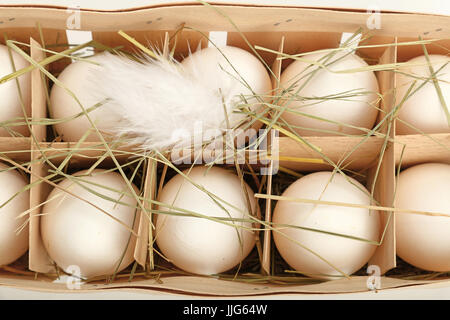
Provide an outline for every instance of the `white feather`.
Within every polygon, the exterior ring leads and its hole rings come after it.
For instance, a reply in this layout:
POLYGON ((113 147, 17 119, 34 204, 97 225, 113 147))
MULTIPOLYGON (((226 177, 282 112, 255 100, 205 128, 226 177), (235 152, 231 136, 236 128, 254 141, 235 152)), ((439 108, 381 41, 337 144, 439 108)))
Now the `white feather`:
POLYGON ((112 112, 117 113, 122 120, 112 132, 118 136, 128 136, 130 144, 139 145, 144 151, 155 150, 164 151, 175 145, 191 145, 194 134, 200 130, 204 133, 203 142, 212 140, 223 133, 227 129, 227 119, 231 119, 230 128, 236 125, 246 116, 242 114, 229 118, 238 103, 235 93, 230 89, 228 94, 218 90, 216 85, 211 83, 210 79, 215 77, 214 72, 222 72, 212 70, 212 75, 208 77, 187 72, 179 62, 163 58, 157 59, 146 57, 143 63, 136 61, 124 56, 116 55, 105 52, 102 58, 101 68, 92 73, 88 80, 96 89, 95 94, 99 101, 108 98, 107 108, 112 112), (224 106, 226 106, 226 116, 224 106))

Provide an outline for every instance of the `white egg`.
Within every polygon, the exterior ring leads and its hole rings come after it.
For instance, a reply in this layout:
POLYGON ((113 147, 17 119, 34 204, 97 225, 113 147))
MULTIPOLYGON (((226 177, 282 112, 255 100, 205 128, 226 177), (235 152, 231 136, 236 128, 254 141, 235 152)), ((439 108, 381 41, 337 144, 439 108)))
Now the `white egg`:
MULTIPOLYGON (((41 226, 41 233, 44 245, 51 259, 64 270, 73 269, 72 265, 80 268, 82 278, 88 278, 113 274, 116 270, 119 272, 128 266, 133 260, 136 237, 131 234, 130 229, 137 230, 137 224, 139 220, 136 210, 137 203, 120 174, 99 169, 95 169, 89 176, 83 176, 75 180, 67 178, 60 182, 58 186, 85 200, 81 200, 60 189, 56 188, 50 193, 42 211, 41 226), (109 216, 97 208, 102 209, 113 217, 109 216)), ((87 170, 76 172, 76 176, 84 175, 87 170)), ((135 191, 138 192, 137 188, 133 186, 135 191)))
MULTIPOLYGON (((156 238, 157 244, 164 256, 181 269, 192 273, 209 275, 224 272, 236 266, 250 253, 255 243, 255 234, 245 228, 252 228, 251 222, 227 221, 237 227, 202 218, 163 214, 158 214, 156 228, 156 238)), ((166 184, 159 195, 159 201, 166 205, 206 216, 227 218, 248 219, 249 212, 246 197, 239 178, 234 174, 222 168, 194 167, 190 172, 184 171, 193 182, 216 196, 215 200, 192 184, 181 175, 177 175, 166 184)), ((256 209, 256 202, 251 189, 245 184, 252 210, 256 209)), ((183 212, 160 205, 158 210, 177 212, 183 212)))
MULTIPOLYGON (((395 214, 397 254, 405 261, 419 268, 431 271, 438 271, 445 272, 450 271, 450 217, 440 216, 432 216, 399 212, 395 214)), ((428 163, 411 167, 401 172, 398 179, 395 203, 397 208, 440 213, 450 215, 450 164, 428 163)))
POLYGON ((18 216, 29 209, 29 191, 24 189, 28 183, 24 177, 20 173, 5 165, 0 163, 0 204, 3 205, 6 201, 10 201, 0 209, 0 266, 12 263, 25 253, 28 249, 28 225, 26 222, 27 216, 20 218, 18 216))
POLYGON ((373 71, 362 71, 346 73, 335 73, 328 70, 342 71, 368 67, 367 63, 355 54, 336 53, 332 58, 325 57, 327 53, 312 53, 301 57, 309 62, 298 60, 290 64, 283 72, 280 79, 280 87, 287 91, 281 105, 288 107, 281 117, 292 126, 297 133, 304 136, 317 136, 336 135, 340 133, 349 134, 366 134, 359 127, 370 129, 374 126, 378 113, 377 104, 378 82, 373 71), (329 70, 320 69, 311 62, 325 64, 329 70), (317 117, 329 120, 325 121, 317 119, 317 117))
MULTIPOLYGON (((273 216, 274 227, 278 230, 273 233, 275 244, 283 259, 294 269, 306 275, 317 278, 331 279, 343 276, 336 268, 348 275, 363 267, 374 253, 376 245, 363 241, 340 236, 335 234, 350 236, 371 241, 379 241, 380 224, 378 212, 364 208, 348 207, 306 203, 283 200, 277 202, 273 216), (329 234, 287 226, 288 225, 335 233, 329 234)), ((282 195, 282 197, 347 203, 366 206, 370 204, 370 196, 364 186, 352 178, 330 172, 317 172, 302 177, 288 187, 282 195)))
MULTIPOLYGON (((399 134, 417 134, 421 133, 415 129, 417 129, 426 133, 450 133, 450 128, 443 105, 441 103, 436 87, 432 80, 426 82, 431 76, 428 62, 425 56, 419 56, 408 61, 406 66, 400 68, 398 73, 396 73, 396 103, 399 104, 404 98, 412 84, 416 81, 415 85, 410 93, 411 95, 403 104, 398 113, 398 118, 403 121, 396 121, 396 132, 399 134), (408 124, 414 127, 407 126, 408 124)), ((450 57, 442 55, 429 55, 430 62, 434 72, 438 72, 436 76, 439 81, 438 83, 447 107, 450 108, 450 57)))
MULTIPOLYGON (((30 115, 31 101, 31 83, 30 72, 28 72, 14 79, 8 81, 0 85, 0 97, 1 103, 0 122, 10 121, 13 120, 22 122, 25 121, 16 118, 24 118, 24 114, 21 101, 22 96, 23 106, 28 115, 30 115), (16 85, 18 81, 19 87, 16 85)), ((3 77, 14 72, 10 55, 11 53, 14 63, 14 67, 16 71, 26 67, 30 64, 26 60, 12 49, 9 51, 8 47, 4 45, 0 45, 0 77, 3 77)), ((0 136, 16 136, 11 132, 9 130, 14 131, 24 136, 29 136, 29 128, 25 125, 20 126, 10 126, 8 129, 0 128, 0 136)))
MULTIPOLYGON (((119 116, 108 108, 107 97, 99 96, 96 90, 96 84, 90 81, 92 74, 96 72, 102 72, 101 64, 108 63, 108 57, 115 57, 111 55, 98 54, 87 59, 91 62, 80 60, 72 63, 65 68, 58 77, 61 84, 71 91, 79 101, 85 110, 93 107, 99 104, 103 104, 88 113, 89 118, 93 121, 95 125, 108 141, 111 136, 113 130, 121 120, 119 116)), ((61 135, 64 141, 79 141, 85 134, 89 130, 93 130, 84 141, 101 141, 91 124, 88 118, 83 114, 76 118, 70 119, 83 112, 82 109, 76 100, 64 87, 54 84, 51 91, 50 98, 51 107, 50 108, 52 119, 64 119, 66 120, 54 125, 58 134, 61 135)))
MULTIPOLYGON (((187 72, 191 74, 194 79, 205 85, 205 87, 216 91, 218 95, 229 97, 230 101, 225 101, 226 105, 238 107, 233 110, 228 110, 227 116, 231 127, 236 126, 248 116, 236 109, 243 103, 252 111, 261 112, 262 108, 260 101, 268 99, 263 97, 271 95, 272 86, 270 77, 263 63, 256 57, 250 53, 238 47, 226 46, 217 49, 216 47, 210 47, 197 51, 183 60, 182 65, 187 72), (255 98, 255 95, 260 95, 262 99, 255 98)), ((224 118, 224 110, 217 110, 221 117, 224 118)))

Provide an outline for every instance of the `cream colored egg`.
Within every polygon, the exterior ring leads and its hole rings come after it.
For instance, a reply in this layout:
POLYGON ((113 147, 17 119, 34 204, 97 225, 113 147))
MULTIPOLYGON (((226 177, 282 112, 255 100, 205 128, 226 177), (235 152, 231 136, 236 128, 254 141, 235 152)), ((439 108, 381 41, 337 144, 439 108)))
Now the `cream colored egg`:
MULTIPOLYGON (((403 121, 396 121, 396 132, 399 134, 419 134, 421 130, 425 133, 446 133, 450 132, 450 128, 443 105, 441 103, 436 87, 432 80, 425 82, 430 78, 431 74, 426 56, 420 56, 407 61, 407 65, 401 68, 396 75, 396 101, 398 105, 404 98, 414 81, 417 81, 412 88, 411 95, 402 105, 398 113, 398 119, 403 121)), ((450 57, 442 55, 429 55, 430 62, 434 72, 437 72, 436 77, 447 108, 450 106, 450 57)))
MULTIPOLYGON (((181 269, 192 273, 208 275, 221 273, 235 267, 250 253, 255 243, 255 234, 242 228, 252 228, 251 222, 228 221, 236 226, 236 227, 201 218, 162 214, 158 214, 156 226, 156 238, 157 244, 164 256, 181 269)), ((192 184, 181 175, 177 175, 168 182, 162 190, 159 196, 159 202, 172 206, 173 210, 160 204, 159 210, 178 212, 191 212, 211 217, 244 219, 248 219, 249 212, 245 194, 242 188, 240 179, 234 174, 222 168, 212 167, 208 171, 207 167, 194 167, 190 173, 184 172, 193 182, 216 196, 217 203, 209 195, 192 184)), ((255 211, 256 203, 249 185, 245 185, 252 208, 255 211)))
MULTIPOLYGON (((270 96, 272 88, 271 80, 265 67, 259 59, 250 53, 240 48, 231 46, 225 46, 218 49, 214 47, 210 47, 197 51, 183 60, 182 65, 187 72, 191 74, 193 78, 224 97, 230 97, 230 100, 224 102, 233 109, 228 111, 228 119, 232 128, 245 119, 248 116, 238 110, 244 104, 253 111, 259 112, 262 110, 261 99, 256 98, 256 95, 260 95, 263 101, 265 96, 270 96), (245 96, 245 101, 241 98, 245 96)), ((223 114, 224 110, 218 110, 221 119, 225 117, 223 114)), ((222 123, 223 128, 226 123, 222 123)))
MULTIPOLYGON (((86 110, 99 104, 103 104, 88 113, 89 117, 106 139, 112 138, 113 130, 121 120, 117 114, 108 109, 107 97, 103 97, 96 93, 96 84, 90 81, 92 74, 96 72, 102 72, 101 67, 102 64, 108 63, 108 57, 115 57, 111 55, 98 54, 87 59, 91 62, 85 61, 77 61, 72 63, 65 68, 58 77, 59 81, 74 94, 81 104, 86 110)), ((91 124, 88 118, 84 114, 76 118, 72 118, 83 112, 82 108, 73 96, 64 87, 54 84, 52 88, 50 97, 51 107, 51 116, 55 119, 65 119, 64 121, 54 125, 58 134, 61 135, 64 141, 78 141, 85 135, 88 130, 93 130, 84 141, 101 141, 91 124)))
MULTIPOLYGON (((28 72, 14 79, 8 81, 0 85, 0 99, 1 103, 0 122, 15 121, 24 122, 24 108, 28 115, 30 115, 31 99, 31 87, 30 72, 28 72), (23 106, 22 108, 21 97, 23 102, 23 106), (20 86, 18 88, 17 81, 20 86)), ((10 54, 11 54, 14 62, 14 67, 16 71, 26 67, 30 64, 26 60, 12 49, 9 51, 8 47, 4 45, 0 45, 0 77, 3 77, 14 72, 10 54)), ((4 128, 0 128, 0 136, 16 136, 15 132, 25 136, 29 136, 29 128, 25 125, 20 126, 8 126, 8 130, 4 128)))
MULTIPOLYGON (((285 261, 294 269, 306 275, 317 278, 331 279, 342 276, 342 272, 349 275, 363 267, 374 253, 376 246, 363 241, 314 231, 291 227, 289 225, 354 237, 371 241, 379 241, 380 225, 378 212, 363 208, 322 205, 282 200, 277 202, 273 216, 273 223, 277 231, 273 232, 274 241, 279 252, 285 261)), ((333 176, 331 172, 317 172, 302 177, 288 187, 282 195, 283 197, 300 199, 319 200, 353 204, 365 206, 370 205, 370 197, 364 186, 352 178, 337 174, 333 176)))
MULTIPOLYGON (((64 270, 73 269, 72 265, 80 268, 82 278, 89 278, 97 276, 110 275, 125 268, 132 262, 136 239, 131 233, 131 229, 137 230, 138 217, 136 211, 137 204, 121 175, 96 168, 89 176, 83 176, 87 171, 76 172, 76 176, 81 176, 77 180, 66 178, 57 185, 61 188, 55 188, 48 196, 48 202, 43 206, 41 222, 41 233, 44 245, 51 259, 64 270), (65 192, 60 189, 68 190, 71 194, 65 192), (78 195, 82 200, 70 194, 78 195), (98 208, 107 212, 111 217, 106 214, 98 208)), ((137 188, 133 186, 135 191, 138 192, 137 188)))
POLYGON ((355 54, 336 53, 332 58, 327 58, 325 53, 313 53, 300 57, 306 61, 297 60, 290 64, 283 72, 280 79, 280 87, 287 92, 281 106, 286 106, 287 110, 283 113, 282 118, 293 127, 297 133, 304 136, 320 136, 344 134, 365 134, 359 127, 370 129, 374 126, 378 112, 378 84, 375 74, 371 71, 363 71, 344 73, 335 73, 330 71, 342 71, 363 68, 368 66, 366 62, 355 54), (311 63, 323 63, 329 70, 321 69, 311 63), (318 118, 326 119, 326 121, 320 120, 318 118))
MULTIPOLYGON (((438 271, 445 272, 450 271, 450 217, 422 215, 403 212, 397 212, 396 217, 396 240, 398 256, 407 262, 419 268, 431 271, 438 271)), ((395 204, 397 208, 429 212, 433 212, 450 215, 450 164, 429 163, 413 166, 401 172, 398 179, 395 204)))
POLYGON ((5 202, 10 201, 0 209, 0 266, 9 264, 13 262, 23 255, 28 249, 28 225, 26 222, 27 216, 20 218, 18 216, 29 209, 29 190, 22 191, 26 187, 28 183, 25 178, 20 173, 5 165, 0 163, 0 203, 2 206, 5 202))

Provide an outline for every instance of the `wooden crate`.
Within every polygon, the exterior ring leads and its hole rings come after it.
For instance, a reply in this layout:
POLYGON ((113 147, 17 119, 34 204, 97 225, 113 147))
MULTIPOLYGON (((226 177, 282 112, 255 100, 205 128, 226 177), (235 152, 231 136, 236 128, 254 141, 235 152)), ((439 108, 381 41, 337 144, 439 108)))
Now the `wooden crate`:
MULTIPOLYGON (((121 45, 133 47, 116 33, 119 29, 143 43, 163 41, 166 33, 172 34, 183 24, 190 28, 179 33, 177 57, 188 54, 187 41, 193 47, 207 44, 199 32, 228 31, 228 44, 250 50, 243 39, 242 34, 254 45, 291 53, 338 47, 342 32, 354 32, 360 28, 367 29, 366 24, 369 14, 364 12, 286 7, 223 5, 212 7, 199 5, 172 5, 118 12, 80 11, 81 29, 91 31, 95 40, 111 46, 121 45)), ((380 132, 388 135, 389 139, 373 136, 364 140, 360 137, 307 137, 308 141, 321 148, 321 152, 334 162, 342 160, 348 169, 367 172, 366 184, 374 187, 375 197, 383 207, 393 207, 396 165, 409 166, 417 163, 437 161, 450 163, 450 134, 432 135, 440 144, 420 135, 396 136, 394 130, 389 131, 384 125, 380 132), (372 184, 378 165, 379 171, 376 183, 372 184), (349 153, 356 145, 360 145, 353 153, 349 153), (401 148, 406 145, 403 155, 401 148)), ((22 162, 31 161, 31 182, 43 181, 31 189, 30 204, 33 209, 30 213, 30 236, 29 269, 38 273, 49 272, 52 267, 41 241, 39 230, 40 205, 50 190, 50 186, 45 180, 48 170, 41 158, 49 157, 53 163, 62 163, 61 150, 78 148, 69 164, 75 168, 83 168, 104 155, 106 149, 97 143, 50 142, 44 126, 33 125, 33 138, 6 138, 0 141, 0 152, 9 152, 22 162), (28 153, 16 152, 28 148, 28 153)), ((120 280, 110 284, 92 283, 83 285, 81 290, 98 290, 116 288, 136 288, 193 295, 226 296, 247 296, 286 293, 346 293, 367 291, 367 275, 309 285, 253 284, 195 276, 172 276, 157 281, 137 278, 131 282, 120 280)), ((418 38, 440 38, 442 47, 450 49, 450 30, 442 27, 450 24, 450 17, 400 13, 382 13, 381 17, 382 29, 370 30, 373 37, 364 44, 391 44, 383 47, 367 48, 358 52, 383 64, 395 63, 420 54, 417 47, 398 46, 394 44, 418 38), (431 30, 425 36, 424 30, 431 30)), ((1 29, 8 32, 10 38, 30 44, 32 58, 39 62, 46 56, 41 49, 43 44, 36 25, 41 26, 46 44, 63 44, 56 50, 63 50, 67 40, 65 30, 69 13, 63 8, 23 7, 0 7, 1 29)), ((316 152, 286 137, 279 137, 274 144, 279 152, 279 165, 298 171, 307 172, 330 169, 329 165, 297 162, 288 159, 294 158, 317 157, 316 152)), ((370 263, 380 266, 383 273, 396 266, 394 221, 392 211, 386 210, 381 214, 386 233, 383 243, 377 250, 370 263)), ((39 275, 18 275, 0 272, 0 285, 59 292, 69 291, 65 284, 55 283, 39 275)), ((32 70, 32 118, 46 117, 46 87, 40 70, 32 70)), ((381 108, 388 113, 394 106, 395 74, 389 71, 379 71, 377 76, 384 99, 381 108)), ((148 249, 150 206, 146 206, 148 213, 141 216, 138 241, 135 251, 135 258, 142 266, 146 262, 148 249)), ((435 281, 415 281, 382 276, 381 289, 418 285, 450 285, 450 279, 435 281)), ((156 163, 148 161, 144 197, 154 199, 157 182, 156 163)), ((263 240, 264 257, 262 268, 267 271, 270 264, 271 231, 265 230, 263 240)), ((285 66, 275 59, 276 55, 265 52, 262 56, 278 75, 285 66)), ((66 58, 49 66, 49 72, 58 73, 70 62, 66 58)), ((127 147, 115 153, 119 162, 127 158, 127 147)), ((271 201, 266 201, 265 218, 270 221, 271 201)), ((274 177, 269 176, 269 196, 272 191, 270 187, 274 177)), ((429 52, 441 51, 429 45, 429 52)), ((110 159, 105 159, 104 166, 111 165, 110 159)))

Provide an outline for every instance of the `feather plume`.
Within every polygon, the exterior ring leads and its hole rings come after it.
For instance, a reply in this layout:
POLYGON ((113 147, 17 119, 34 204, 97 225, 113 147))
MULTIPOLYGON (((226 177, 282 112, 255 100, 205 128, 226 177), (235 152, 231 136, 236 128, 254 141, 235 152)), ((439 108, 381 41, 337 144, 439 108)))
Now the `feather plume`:
POLYGON ((90 92, 100 101, 108 98, 106 106, 108 110, 117 114, 121 120, 116 127, 111 129, 116 136, 126 136, 130 144, 137 145, 145 151, 156 150, 164 151, 174 146, 192 146, 192 136, 201 131, 203 135, 201 143, 214 140, 228 129, 238 125, 246 118, 245 114, 235 112, 241 99, 234 89, 229 84, 227 88, 217 88, 216 80, 223 71, 219 68, 208 75, 187 72, 183 65, 171 58, 166 58, 159 54, 157 59, 142 55, 138 61, 122 55, 115 55, 104 51, 102 59, 98 59, 100 66, 93 71, 87 79, 90 86, 97 89, 90 92))

